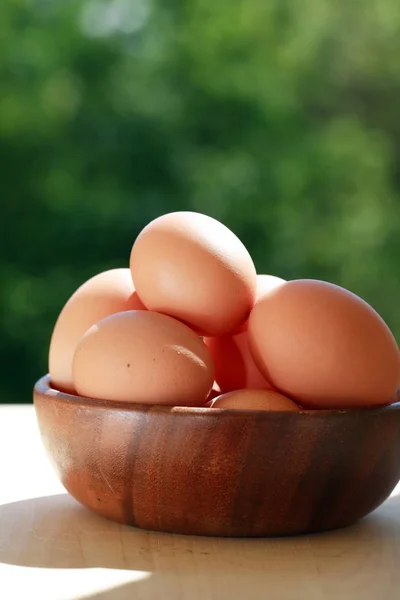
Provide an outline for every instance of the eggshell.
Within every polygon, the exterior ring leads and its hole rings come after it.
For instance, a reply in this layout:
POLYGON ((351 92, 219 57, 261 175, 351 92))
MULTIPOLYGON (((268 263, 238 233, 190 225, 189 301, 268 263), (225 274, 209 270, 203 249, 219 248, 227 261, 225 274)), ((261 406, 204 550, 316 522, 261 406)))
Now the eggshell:
POLYGON ((336 285, 316 280, 295 280, 276 287, 256 302, 249 319, 248 335, 250 350, 259 369, 275 388, 294 399, 307 408, 348 408, 384 404, 393 397, 400 382, 400 354, 395 340, 389 328, 373 308, 358 296, 336 285))
POLYGON ((91 326, 105 317, 117 312, 129 310, 146 310, 135 290, 129 268, 121 268, 106 271, 96 275, 81 285, 70 298, 63 308, 56 322, 52 335, 49 352, 49 368, 52 384, 57 389, 73 393, 75 392, 72 379, 72 364, 73 354, 80 339, 91 326))
POLYGON ((281 411, 298 411, 299 407, 290 399, 274 391, 266 390, 243 389, 237 390, 221 395, 212 401, 211 408, 222 408, 252 410, 281 411))
MULTIPOLYGON (((210 338, 206 338, 205 342, 209 349, 214 361, 216 381, 223 392, 228 392, 234 390, 245 388, 260 389, 271 389, 271 385, 261 373, 256 365, 250 352, 248 344, 247 321, 242 331, 235 335, 210 338)), ((285 280, 271 275, 257 275, 257 299, 261 298, 263 294, 280 284, 285 283, 285 280)))
POLYGON ((78 394, 92 398, 141 403, 195 406, 203 405, 206 401, 214 380, 214 373, 212 359, 203 341, 186 325, 168 316, 154 312, 140 311, 128 311, 115 314, 102 320, 91 328, 78 343, 73 360, 73 373, 74 383, 78 394))
POLYGON ((188 324, 201 335, 223 335, 235 330, 245 322, 254 303, 256 291, 256 271, 252 260, 245 247, 235 234, 217 220, 202 214, 191 212, 178 212, 167 214, 156 219, 146 226, 138 236, 133 246, 130 259, 132 276, 141 299, 148 309, 170 315, 188 324))

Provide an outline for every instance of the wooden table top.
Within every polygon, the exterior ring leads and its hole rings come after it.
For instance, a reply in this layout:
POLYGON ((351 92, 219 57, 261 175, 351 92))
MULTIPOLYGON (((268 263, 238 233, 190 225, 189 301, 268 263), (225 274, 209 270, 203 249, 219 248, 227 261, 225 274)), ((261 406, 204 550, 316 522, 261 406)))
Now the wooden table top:
POLYGON ((393 600, 400 598, 400 485, 396 489, 389 500, 371 515, 350 528, 325 534, 282 539, 220 539, 188 537, 143 531, 111 523, 91 513, 72 499, 57 480, 42 449, 32 406, 17 407, 2 405, 0 412, 0 600, 23 600, 29 597, 45 600, 272 600, 393 600))

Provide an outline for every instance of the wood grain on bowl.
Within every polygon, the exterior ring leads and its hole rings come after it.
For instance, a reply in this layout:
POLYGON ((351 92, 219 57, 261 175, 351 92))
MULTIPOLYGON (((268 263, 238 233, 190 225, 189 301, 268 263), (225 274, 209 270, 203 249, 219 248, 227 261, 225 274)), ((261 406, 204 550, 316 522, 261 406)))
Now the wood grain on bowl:
POLYGON ((48 455, 68 492, 85 506, 111 520, 148 529, 186 534, 230 536, 258 536, 289 535, 327 530, 349 525, 372 511, 388 497, 400 478, 400 403, 362 410, 294 412, 247 411, 139 405, 91 400, 58 392, 49 388, 49 377, 44 377, 35 385, 34 400, 41 436, 48 455))

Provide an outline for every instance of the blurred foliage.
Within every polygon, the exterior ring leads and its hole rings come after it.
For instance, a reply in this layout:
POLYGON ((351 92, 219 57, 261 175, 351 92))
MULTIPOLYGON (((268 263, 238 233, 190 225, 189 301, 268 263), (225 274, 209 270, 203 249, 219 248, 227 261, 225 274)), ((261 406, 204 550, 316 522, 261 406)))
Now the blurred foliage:
POLYGON ((316 277, 339 283, 364 297, 382 314, 399 339, 400 177, 400 13, 397 0, 218 0, 170 0, 3 0, 0 9, 0 153, 1 175, 1 365, 0 402, 30 402, 32 383, 47 370, 47 351, 51 331, 60 308, 77 286, 96 272, 126 263, 136 233, 151 219, 170 210, 193 209, 218 218, 233 229, 250 249, 259 272, 273 273, 287 278, 316 277))

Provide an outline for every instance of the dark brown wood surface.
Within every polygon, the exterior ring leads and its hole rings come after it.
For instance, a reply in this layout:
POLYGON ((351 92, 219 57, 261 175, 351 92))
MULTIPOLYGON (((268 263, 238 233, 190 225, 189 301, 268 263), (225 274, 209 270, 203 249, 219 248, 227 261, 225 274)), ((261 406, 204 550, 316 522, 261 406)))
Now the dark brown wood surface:
POLYGON ((62 483, 71 495, 88 508, 111 520, 143 528, 176 533, 227 536, 265 536, 288 535, 327 530, 349 525, 373 510, 388 497, 400 478, 400 402, 384 407, 342 411, 268 412, 147 406, 91 400, 58 392, 49 388, 49 377, 44 377, 35 385, 34 400, 42 441, 62 483))

